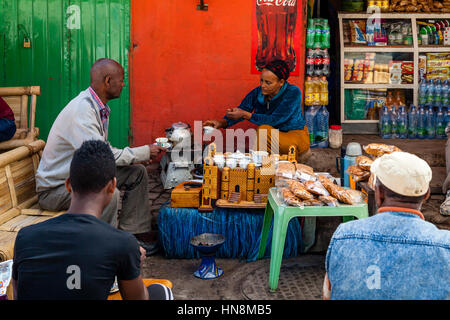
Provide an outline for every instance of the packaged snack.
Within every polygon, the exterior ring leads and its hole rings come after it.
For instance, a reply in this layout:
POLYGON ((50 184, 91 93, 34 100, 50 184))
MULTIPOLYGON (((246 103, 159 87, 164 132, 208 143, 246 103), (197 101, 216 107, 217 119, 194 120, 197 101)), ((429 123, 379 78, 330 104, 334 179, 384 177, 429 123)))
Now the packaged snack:
POLYGON ((328 206, 335 207, 339 206, 339 203, 337 199, 331 196, 320 196, 318 199, 324 204, 328 206))
POLYGON ((368 157, 364 156, 357 156, 355 160, 356 163, 359 168, 366 171, 370 171, 370 168, 373 162, 373 160, 368 157))
POLYGON ((443 67, 450 67, 450 60, 428 60, 426 65, 428 68, 443 67))
POLYGON ((314 199, 314 196, 309 192, 307 190, 303 184, 295 180, 291 179, 285 181, 289 188, 292 193, 297 197, 303 200, 307 200, 314 199))
POLYGON ((323 203, 320 201, 316 199, 309 199, 311 200, 306 200, 302 201, 303 205, 306 206, 323 206, 323 203))
POLYGON ((313 194, 321 196, 322 195, 327 196, 331 194, 327 191, 327 189, 319 182, 321 181, 306 181, 308 182, 304 182, 304 185, 309 192, 313 194))
POLYGON ((375 175, 371 173, 371 174, 368 181, 368 186, 373 190, 375 190, 376 177, 375 175))
POLYGON ((353 204, 353 200, 347 190, 335 184, 329 179, 325 177, 321 176, 320 175, 319 179, 322 184, 330 194, 341 202, 352 205, 353 204))
POLYGON ((280 161, 279 163, 278 161, 278 166, 275 173, 276 177, 280 177, 289 179, 293 179, 295 175, 296 169, 294 164, 290 162, 288 162, 280 161))
POLYGON ((395 146, 391 145, 381 144, 376 143, 372 143, 366 146, 363 146, 364 151, 370 155, 372 155, 376 157, 379 157, 385 154, 387 154, 395 152, 402 151, 402 150, 395 146))
POLYGON ((348 167, 347 171, 353 178, 355 182, 363 181, 367 180, 370 176, 370 172, 360 169, 357 165, 353 165, 348 167))
POLYGON ((402 73, 400 72, 391 72, 390 75, 390 79, 389 83, 392 84, 401 84, 402 82, 402 73))
POLYGON ((402 61, 391 61, 389 64, 389 70, 391 73, 394 72, 402 72, 402 61))
POLYGON ((0 265, 0 296, 8 294, 7 293, 7 289, 9 285, 11 278, 12 274, 12 270, 13 260, 6 260, 8 261, 1 262, 0 265))
POLYGON ((352 44, 366 44, 365 31, 365 21, 363 20, 352 20, 350 22, 351 40, 352 44))
POLYGON ((401 68, 402 74, 413 74, 414 68, 414 66, 413 61, 403 61, 401 65, 401 68))
POLYGON ((313 168, 303 164, 297 164, 299 163, 295 164, 296 169, 295 178, 302 182, 309 181, 313 181, 317 180, 316 176, 315 176, 313 168))
POLYGON ((401 77, 401 83, 404 84, 412 84, 413 82, 413 75, 411 74, 402 74, 401 77))
POLYGON ((281 188, 281 195, 286 204, 292 206, 303 207, 303 203, 291 192, 289 188, 281 188))
POLYGON ((360 191, 351 189, 347 189, 346 191, 350 196, 352 198, 353 204, 355 204, 364 203, 366 198, 367 198, 367 195, 360 191))

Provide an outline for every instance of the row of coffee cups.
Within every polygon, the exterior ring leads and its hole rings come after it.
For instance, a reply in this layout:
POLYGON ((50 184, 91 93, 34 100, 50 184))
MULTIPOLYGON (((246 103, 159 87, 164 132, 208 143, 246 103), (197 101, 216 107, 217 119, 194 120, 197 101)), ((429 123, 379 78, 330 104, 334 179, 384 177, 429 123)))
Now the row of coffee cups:
POLYGON ((248 154, 244 154, 238 151, 235 153, 231 153, 226 156, 222 154, 218 154, 214 155, 213 159, 215 164, 219 169, 223 169, 225 165, 231 169, 235 169, 238 166, 243 169, 247 169, 249 163, 254 163, 256 167, 260 167, 262 165, 263 161, 268 155, 268 153, 264 151, 252 151, 251 156, 248 154))

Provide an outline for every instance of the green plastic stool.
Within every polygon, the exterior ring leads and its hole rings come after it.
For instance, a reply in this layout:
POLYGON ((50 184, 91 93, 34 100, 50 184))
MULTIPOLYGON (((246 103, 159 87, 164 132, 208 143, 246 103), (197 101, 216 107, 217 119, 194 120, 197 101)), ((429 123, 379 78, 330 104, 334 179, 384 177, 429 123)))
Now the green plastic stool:
POLYGON ((349 205, 342 205, 338 207, 303 207, 305 208, 287 206, 281 201, 277 195, 276 188, 271 188, 269 192, 264 218, 262 230, 262 234, 259 248, 258 259, 264 258, 265 249, 272 220, 274 218, 271 255, 270 259, 269 287, 271 291, 276 291, 278 283, 287 230, 290 219, 294 217, 301 217, 318 216, 322 217, 343 216, 343 222, 351 221, 355 217, 359 219, 369 217, 367 204, 349 205))

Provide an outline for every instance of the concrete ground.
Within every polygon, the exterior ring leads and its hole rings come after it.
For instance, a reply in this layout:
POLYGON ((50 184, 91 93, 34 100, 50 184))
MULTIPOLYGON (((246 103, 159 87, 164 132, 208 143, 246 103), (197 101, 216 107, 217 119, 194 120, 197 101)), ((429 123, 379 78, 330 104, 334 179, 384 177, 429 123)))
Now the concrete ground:
MULTIPOLYGON (((193 274, 200 264, 200 259, 171 259, 165 258, 163 252, 146 258, 143 268, 143 276, 149 278, 162 278, 172 281, 174 297, 178 300, 242 300, 246 299, 255 300, 297 300, 320 299, 324 270, 325 253, 332 235, 341 221, 341 218, 317 218, 316 225, 316 243, 307 253, 293 258, 283 259, 277 292, 271 293, 268 289, 269 269, 270 259, 265 259, 252 262, 247 262, 236 259, 216 259, 217 265, 223 269, 224 274, 217 279, 207 280, 197 279, 193 274)), ((382 140, 375 136, 344 136, 344 145, 351 141, 357 141, 363 145, 374 142, 393 144, 406 151, 414 153, 428 162, 433 170, 433 195, 424 205, 422 211, 427 221, 435 224, 438 228, 450 230, 450 217, 445 217, 439 214, 439 206, 445 198, 440 189, 445 178, 445 157, 444 153, 445 141, 433 140, 382 140)), ((149 176, 149 205, 153 219, 153 230, 149 238, 155 240, 157 236, 157 214, 161 205, 170 199, 170 190, 164 190, 160 180, 160 169, 158 164, 152 164, 147 167, 149 176)), ((339 150, 327 149, 313 149, 313 156, 307 161, 316 171, 329 172, 336 176, 335 159, 339 154, 339 150)))

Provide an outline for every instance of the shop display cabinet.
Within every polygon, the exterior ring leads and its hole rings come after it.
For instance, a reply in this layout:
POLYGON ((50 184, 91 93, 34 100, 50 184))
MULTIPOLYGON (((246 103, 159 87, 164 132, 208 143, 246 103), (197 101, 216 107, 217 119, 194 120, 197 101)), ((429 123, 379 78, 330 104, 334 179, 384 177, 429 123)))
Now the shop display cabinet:
POLYGON ((419 55, 429 53, 450 52, 450 45, 419 45, 419 29, 416 21, 450 19, 450 14, 408 13, 378 13, 376 17, 381 19, 385 21, 403 21, 411 26, 412 43, 397 45, 375 46, 369 46, 366 44, 359 45, 346 42, 344 38, 345 24, 352 20, 366 20, 375 17, 373 13, 349 13, 339 12, 338 17, 339 21, 340 53, 340 103, 341 121, 344 133, 354 133, 365 134, 378 133, 378 117, 370 119, 362 115, 359 117, 357 113, 349 116, 348 108, 352 106, 352 91, 357 90, 362 93, 366 90, 373 92, 391 90, 401 90, 406 98, 406 105, 413 104, 418 106, 418 90, 420 81, 419 74, 419 55), (385 57, 391 55, 393 60, 400 59, 412 61, 413 65, 412 81, 409 83, 391 83, 387 81, 365 83, 346 80, 346 62, 365 56, 367 53, 385 57))

